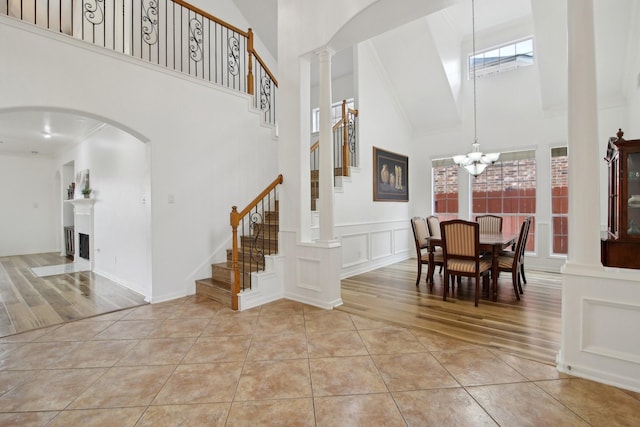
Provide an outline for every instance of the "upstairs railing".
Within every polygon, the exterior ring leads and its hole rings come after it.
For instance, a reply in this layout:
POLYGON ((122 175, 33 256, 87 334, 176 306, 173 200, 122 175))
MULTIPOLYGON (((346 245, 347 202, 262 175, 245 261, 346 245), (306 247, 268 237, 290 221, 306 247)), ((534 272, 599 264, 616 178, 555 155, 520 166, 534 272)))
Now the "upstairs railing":
POLYGON ((265 256, 278 252, 279 208, 277 186, 283 182, 283 177, 281 173, 275 180, 241 211, 237 211, 237 206, 233 206, 230 215, 230 222, 232 229, 232 264, 233 276, 231 294, 233 311, 238 309, 238 293, 247 289, 251 289, 251 273, 257 271, 263 271, 265 267, 265 256))
MULTIPOLYGON (((357 125, 358 109, 348 108, 347 101, 343 99, 341 118, 332 126, 332 138, 334 146, 334 157, 333 161, 334 173, 334 183, 336 176, 350 176, 350 167, 357 167, 359 157, 357 139, 357 125)), ((315 200, 318 194, 319 188, 319 141, 316 141, 310 148, 311 192, 311 209, 315 211, 315 200)))
POLYGON ((244 31, 181 0, 0 0, 0 13, 23 21, 77 38, 87 42, 159 65, 235 90, 253 95, 255 108, 260 110, 266 123, 275 124, 275 101, 277 80, 254 49, 254 39, 252 30, 244 31))

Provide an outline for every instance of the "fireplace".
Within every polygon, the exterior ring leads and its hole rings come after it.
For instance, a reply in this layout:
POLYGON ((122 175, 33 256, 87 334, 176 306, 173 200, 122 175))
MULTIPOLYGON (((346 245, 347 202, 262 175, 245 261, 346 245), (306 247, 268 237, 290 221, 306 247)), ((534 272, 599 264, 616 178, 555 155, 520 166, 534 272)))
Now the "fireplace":
POLYGON ((74 262, 77 263, 77 271, 92 271, 93 267, 95 246, 94 234, 93 209, 96 200, 91 198, 87 199, 82 198, 64 201, 73 204, 74 210, 75 253, 74 262))
POLYGON ((79 256, 84 259, 89 260, 90 258, 90 239, 88 234, 80 233, 79 234, 79 256))

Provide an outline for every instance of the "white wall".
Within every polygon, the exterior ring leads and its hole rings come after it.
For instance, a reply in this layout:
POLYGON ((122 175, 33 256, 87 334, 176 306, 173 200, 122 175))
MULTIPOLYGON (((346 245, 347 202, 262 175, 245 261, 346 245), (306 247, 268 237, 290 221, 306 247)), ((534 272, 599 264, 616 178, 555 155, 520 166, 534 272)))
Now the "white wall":
POLYGON ((61 202, 55 198, 58 194, 56 186, 56 171, 55 162, 50 158, 34 155, 33 157, 0 155, 0 198, 2 205, 0 212, 0 256, 7 256, 23 254, 29 254, 59 251, 56 219, 61 217, 59 211, 61 202))
POLYGON ((60 164, 66 164, 73 160, 77 172, 86 169, 90 170, 91 197, 95 199, 94 212, 93 241, 94 271, 128 287, 141 294, 152 295, 150 274, 151 268, 150 210, 147 202, 148 196, 149 174, 147 164, 145 144, 132 136, 110 125, 105 125, 76 147, 60 156, 60 164))
MULTIPOLYGON (((20 43, 5 43, 0 46, 0 57, 21 73, 6 73, 7 78, 0 79, 0 109, 39 107, 57 109, 90 115, 125 130, 146 142, 150 164, 150 191, 147 195, 151 208, 152 291, 149 299, 159 301, 194 293, 194 279, 210 276, 210 262, 223 260, 230 245, 229 213, 232 205, 243 207, 277 176, 277 154, 270 128, 260 126, 260 115, 244 113, 250 110, 251 101, 248 96, 221 89, 158 67, 108 52, 65 37, 25 26, 5 18, 0 26, 0 40, 20 40, 20 43)), ((82 155, 78 163, 88 160, 82 155)))
POLYGON ((351 178, 344 182, 342 191, 335 194, 335 215, 336 233, 343 246, 342 256, 343 262, 341 276, 344 277, 404 259, 412 255, 412 233, 409 221, 413 198, 422 191, 422 186, 413 163, 411 128, 399 108, 370 42, 365 42, 358 45, 357 51, 358 70, 357 83, 359 116, 358 121, 360 160, 360 167, 352 169, 351 178), (378 148, 409 156, 409 202, 389 202, 373 201, 373 146, 378 148))

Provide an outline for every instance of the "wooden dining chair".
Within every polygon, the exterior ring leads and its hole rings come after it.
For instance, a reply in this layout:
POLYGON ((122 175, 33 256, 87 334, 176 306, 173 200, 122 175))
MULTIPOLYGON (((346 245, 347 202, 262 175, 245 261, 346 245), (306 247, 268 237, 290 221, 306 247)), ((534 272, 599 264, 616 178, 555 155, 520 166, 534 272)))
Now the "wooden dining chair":
POLYGON ((429 267, 428 271, 431 272, 431 277, 427 273, 426 281, 429 285, 430 290, 433 290, 433 273, 436 264, 442 266, 444 261, 441 249, 434 251, 433 257, 434 261, 434 266, 429 266, 429 253, 426 251, 429 246, 429 234, 427 224, 424 218, 416 216, 416 217, 411 218, 411 222, 416 248, 416 254, 418 262, 418 270, 416 282, 416 286, 419 286, 422 270, 422 265, 426 263, 429 267))
POLYGON ((521 280, 521 268, 523 261, 528 231, 531 220, 528 216, 521 225, 518 239, 516 245, 515 250, 511 252, 502 252, 498 257, 498 276, 501 271, 510 272, 512 277, 512 285, 517 299, 520 300, 520 296, 523 292, 521 280))
POLYGON ((439 218, 436 216, 432 215, 427 217, 427 223, 429 231, 430 236, 440 238, 441 234, 440 233, 440 225, 439 218))
POLYGON ((476 216, 476 221, 480 227, 480 233, 498 233, 502 232, 502 228, 503 218, 499 216, 487 214, 488 215, 482 215, 476 216))
MULTIPOLYGON (((519 258, 520 271, 519 269, 519 283, 520 293, 523 293, 522 283, 526 284, 528 282, 526 280, 524 263, 525 259, 526 247, 529 235, 530 227, 531 227, 532 217, 526 217, 523 223, 526 227, 524 234, 524 241, 520 249, 519 258)), ((509 251, 503 251, 499 253, 502 256, 514 257, 517 250, 514 245, 513 250, 509 251)))
POLYGON ((479 230, 479 223, 457 219, 456 220, 444 221, 440 223, 445 275, 443 296, 443 300, 446 300, 450 282, 452 277, 457 276, 463 276, 475 278, 475 306, 478 306, 480 287, 480 277, 483 277, 484 285, 488 285, 492 264, 491 260, 481 257, 480 249, 479 230))
MULTIPOLYGON (((431 236, 440 239, 441 236, 440 231, 440 222, 438 216, 431 215, 426 218, 430 237, 431 236)), ((439 274, 442 274, 443 270, 443 264, 439 264, 440 266, 439 274)), ((441 247, 437 251, 441 252, 441 247)))

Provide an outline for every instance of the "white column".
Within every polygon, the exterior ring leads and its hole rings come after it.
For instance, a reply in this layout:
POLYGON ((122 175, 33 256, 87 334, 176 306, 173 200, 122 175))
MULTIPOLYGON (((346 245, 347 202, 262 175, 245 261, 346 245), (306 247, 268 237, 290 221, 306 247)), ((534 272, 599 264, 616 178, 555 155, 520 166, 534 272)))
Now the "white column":
POLYGON ((331 58, 334 52, 327 48, 323 48, 316 52, 319 58, 319 171, 319 200, 320 204, 319 215, 319 233, 320 241, 327 242, 334 240, 334 175, 331 109, 332 100, 331 75, 331 58))
POLYGON ((599 207, 600 167, 598 132, 597 123, 598 119, 593 14, 593 0, 568 0, 568 116, 569 190, 569 234, 567 263, 564 267, 571 269, 571 264, 576 264, 580 268, 601 269, 600 256, 600 211, 599 207))

